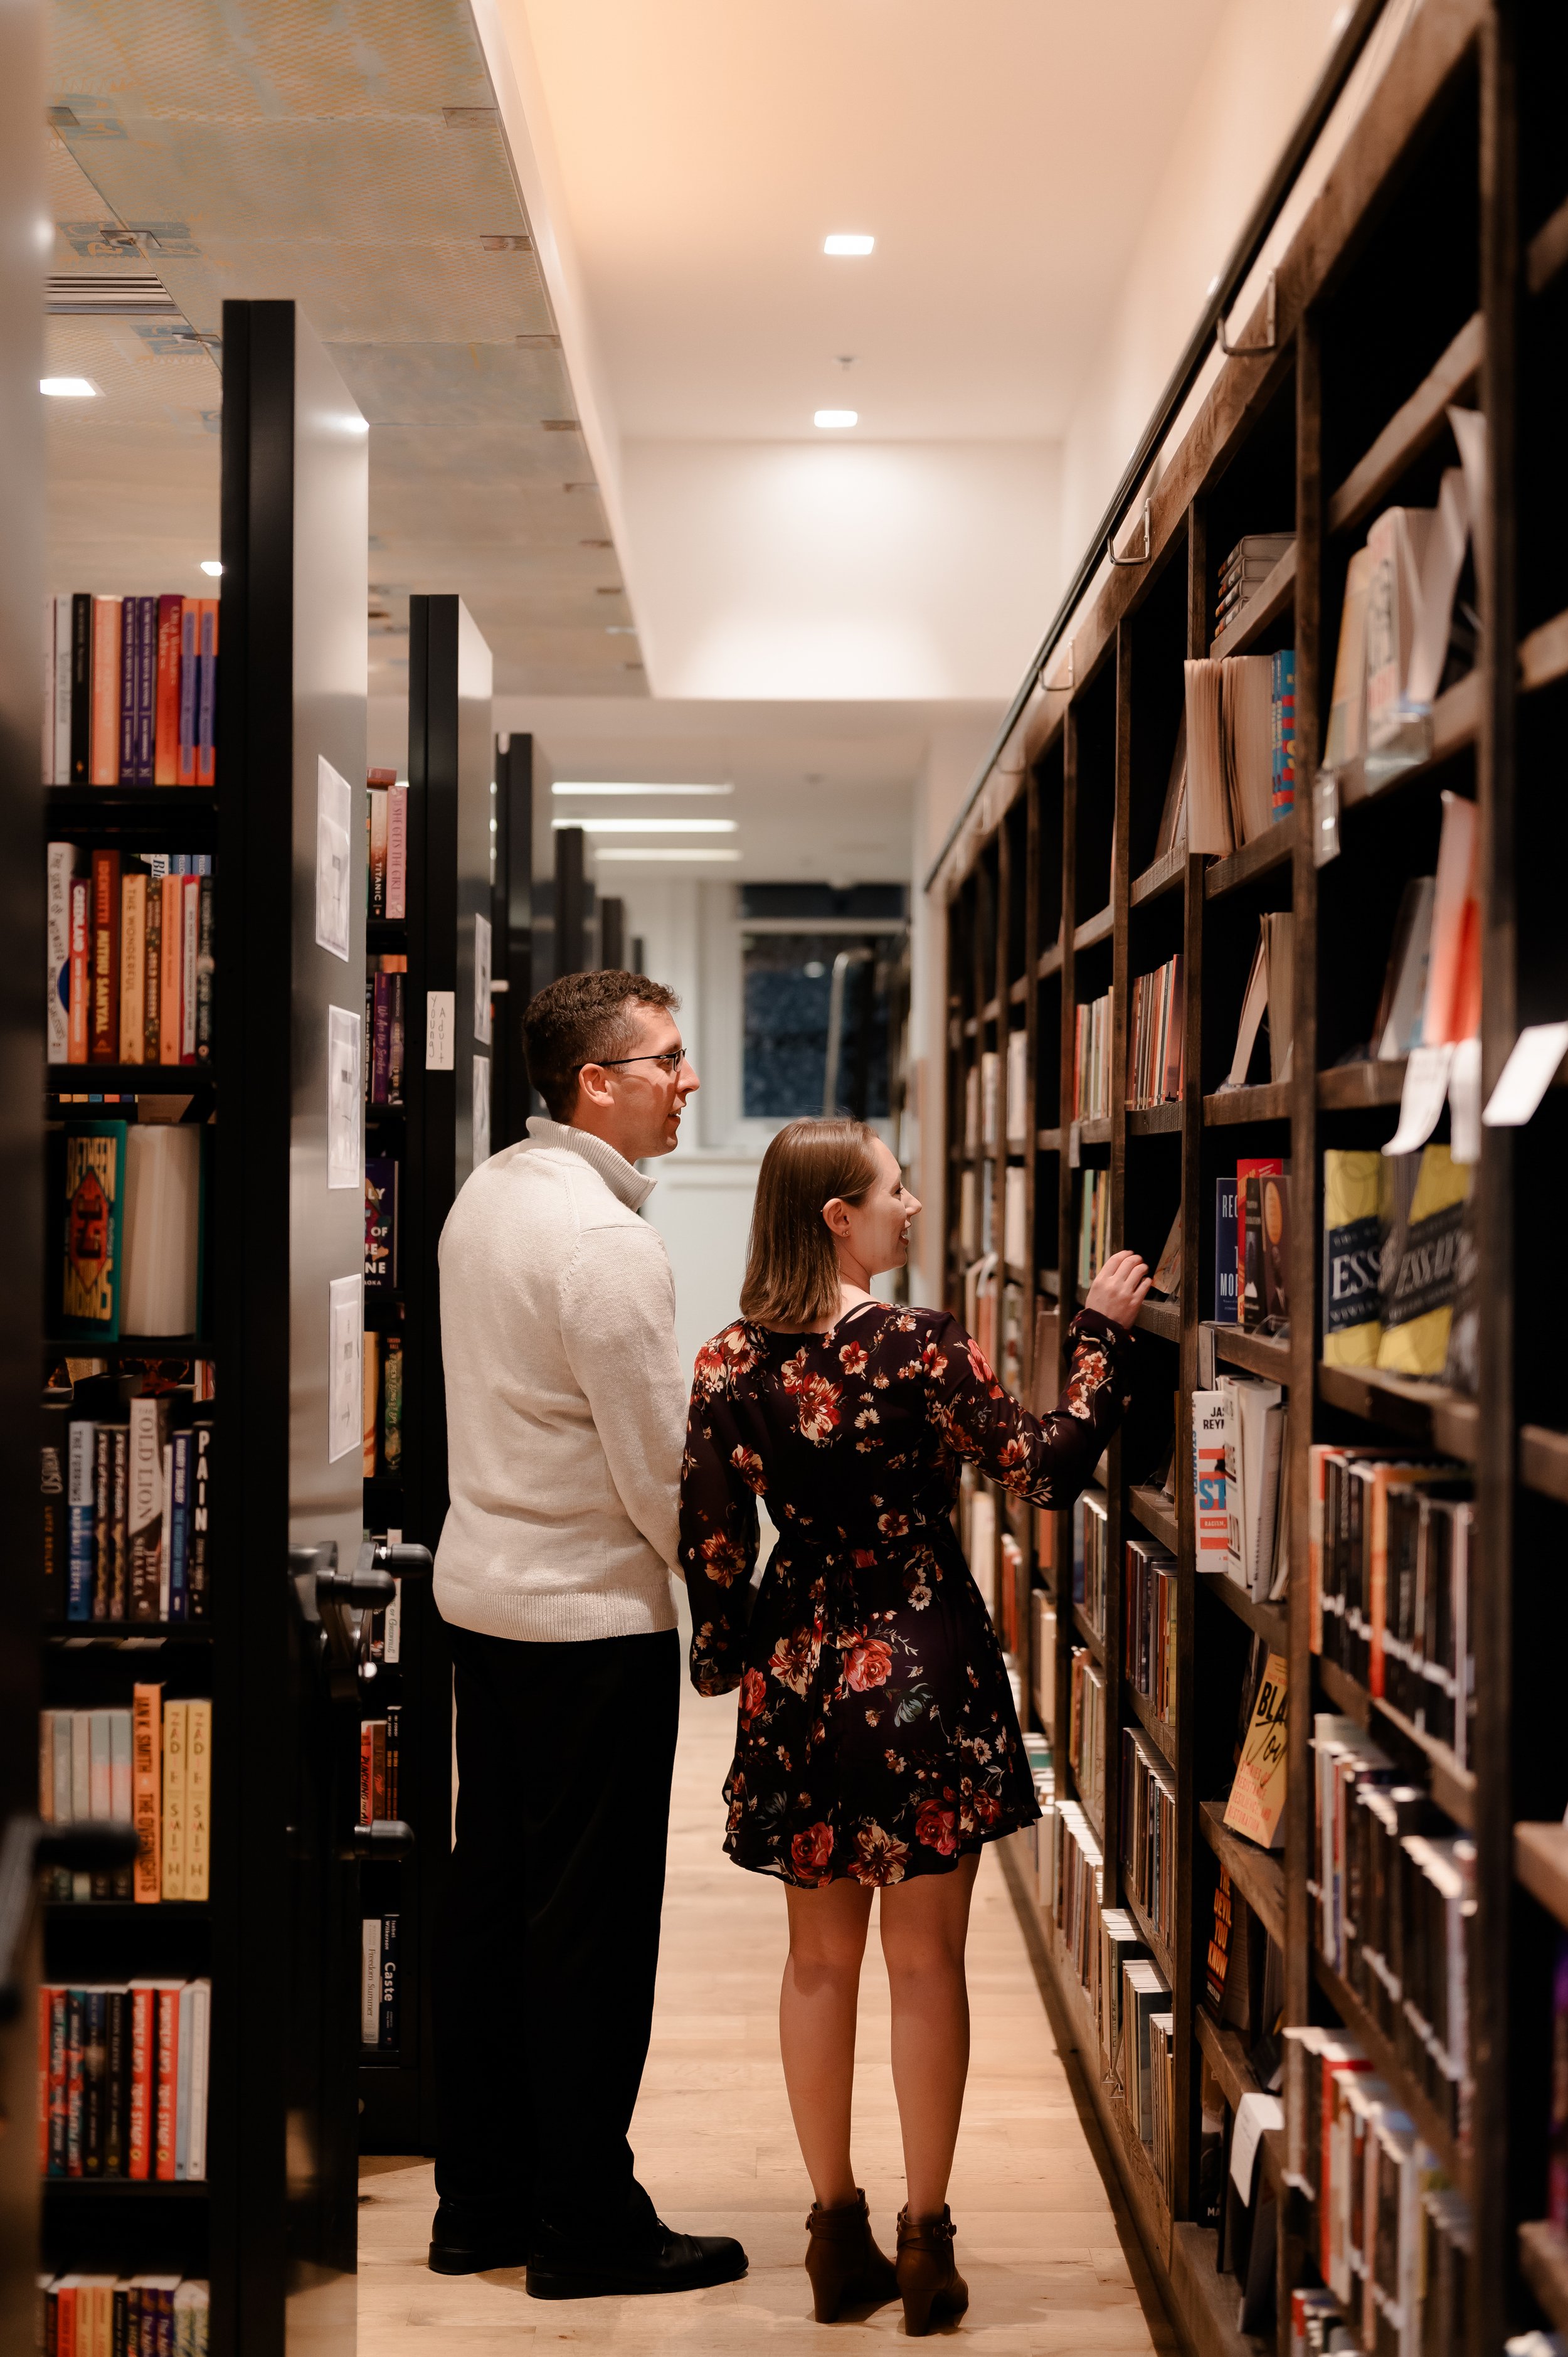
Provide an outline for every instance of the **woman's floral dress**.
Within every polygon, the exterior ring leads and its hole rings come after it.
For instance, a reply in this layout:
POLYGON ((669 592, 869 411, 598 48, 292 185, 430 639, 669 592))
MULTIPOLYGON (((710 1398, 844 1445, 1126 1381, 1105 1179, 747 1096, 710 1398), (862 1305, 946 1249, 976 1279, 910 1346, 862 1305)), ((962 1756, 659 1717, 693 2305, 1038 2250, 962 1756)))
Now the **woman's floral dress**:
POLYGON ((950 1523, 961 1457, 1036 1504, 1064 1509, 1086 1484, 1128 1401, 1131 1338, 1112 1321, 1086 1310, 1069 1328, 1071 1377, 1056 1413, 1038 1420, 1004 1392, 977 1346, 948 1313, 867 1303, 823 1334, 786 1335, 738 1319, 698 1354, 682 1469, 680 1541, 693 1619, 690 1674, 704 1695, 739 1689, 737 1748, 725 1789, 729 1813, 725 1848, 738 1864, 806 1888, 848 1877, 875 1886, 951 1869, 959 1857, 1039 1815, 999 1643, 950 1523), (757 1498, 781 1533, 754 1600, 749 1585, 758 1549, 757 1498))

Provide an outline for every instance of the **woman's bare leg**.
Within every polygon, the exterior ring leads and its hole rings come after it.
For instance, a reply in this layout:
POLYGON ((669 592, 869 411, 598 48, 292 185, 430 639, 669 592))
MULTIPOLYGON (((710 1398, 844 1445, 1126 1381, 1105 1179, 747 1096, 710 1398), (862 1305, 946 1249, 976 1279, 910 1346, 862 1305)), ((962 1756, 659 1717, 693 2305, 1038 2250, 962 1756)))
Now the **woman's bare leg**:
POLYGON ((971 1854, 950 1873, 925 1876, 882 1890, 879 1931, 890 1984, 892 2012, 891 2060, 905 2157, 908 2212, 912 2219, 940 2217, 943 2211, 962 2106, 971 2039, 963 1953, 978 1857, 971 1854))
POLYGON ((786 1886, 790 1941, 781 1987, 779 2015, 781 2056, 793 2120, 816 2200, 824 2209, 854 2201, 855 2190, 850 2142, 858 1986, 870 1910, 871 1889, 853 1881, 839 1880, 812 1890, 786 1886))

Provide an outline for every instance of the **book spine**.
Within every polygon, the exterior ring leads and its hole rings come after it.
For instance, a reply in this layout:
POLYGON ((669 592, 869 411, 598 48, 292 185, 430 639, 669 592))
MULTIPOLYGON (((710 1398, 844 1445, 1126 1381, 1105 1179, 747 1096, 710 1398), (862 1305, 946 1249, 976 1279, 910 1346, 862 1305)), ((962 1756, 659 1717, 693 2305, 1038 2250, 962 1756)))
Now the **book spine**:
POLYGON ((162 1476, 163 1425, 162 1405, 156 1398, 135 1397, 129 1403, 130 1467, 128 1502, 129 1566, 129 1617, 134 1620, 158 1620, 162 1581, 161 1560, 165 1538, 166 1501, 162 1476))
POLYGON ((188 1429, 175 1432, 171 1441, 172 1477, 167 1504, 169 1564, 169 1620, 183 1622, 188 1619, 188 1558, 190 1515, 190 1481, 192 1435, 188 1429))
POLYGON ((381 1964, 377 2045, 382 2049, 395 2049, 399 2043, 399 1919, 397 1913, 389 1913, 381 1920, 381 1964))
POLYGON ((47 976, 46 992, 47 1060, 52 1065, 70 1061, 70 1021, 69 1000, 70 963, 71 897, 74 847, 67 843, 52 843, 48 846, 47 893, 47 976))
POLYGON ((84 2175, 83 2131, 84 2118, 85 1997, 81 1988, 67 1990, 65 2073, 65 2175, 79 2179, 84 2175))
MULTIPOLYGON (((191 2180, 204 2181, 207 2175, 207 2116, 209 2078, 210 1983, 205 1977, 193 1984, 192 2043, 190 2075, 189 2136, 187 2175, 191 2180)), ((205 2309, 195 2312, 193 2330, 201 2336, 199 2347, 193 2343, 192 2357, 207 2357, 205 2309)))
POLYGON ((406 917, 408 786, 396 783, 387 790, 386 913, 389 920, 403 920, 406 917))
POLYGON ((83 2176, 99 2178, 103 2172, 106 2131, 104 2110, 105 2077, 105 2034, 104 1993, 102 1989, 84 1990, 83 2044, 83 2176))
POLYGON ((196 783, 197 750, 196 744, 199 677, 199 622, 200 599, 183 599, 180 622, 180 657, 177 763, 177 782, 183 787, 196 783))
POLYGON ((113 1553, 113 1455, 111 1429, 105 1422, 94 1426, 93 1477, 93 1562, 91 1613, 94 1620, 110 1617, 108 1591, 113 1553))
POLYGON ((55 773, 56 675, 56 601, 52 594, 46 594, 42 602, 42 693, 41 781, 46 789, 58 783, 55 773))
POLYGON ((378 972, 373 983, 373 1017, 371 1039, 371 1102, 377 1105, 389 1103, 391 977, 378 972))
POLYGON ((139 1903, 157 1903, 161 1895, 161 1684, 137 1684, 133 1691, 133 1806, 139 1847, 134 1867, 134 1900, 139 1903))
POLYGON ((190 1901, 207 1900, 210 1894, 210 1801, 212 1705, 209 1699, 194 1699, 189 1703, 187 1736, 187 1824, 186 1897, 190 1901))
POLYGON ((163 594, 156 600, 153 782, 159 786, 179 783, 180 655, 184 599, 178 594, 163 594))
POLYGON ((118 1060, 124 1065, 143 1062, 145 1022, 145 991, 146 955, 145 928, 146 909, 146 877, 141 873, 124 874, 121 884, 118 1060))
POLYGON ((199 660, 197 713, 196 783, 200 786, 213 786, 216 776, 216 701, 219 641, 219 601, 212 597, 200 600, 199 660))
POLYGON ((162 893, 160 878, 155 873, 146 878, 145 889, 143 1007, 144 1011, 143 1051, 139 1060, 155 1065, 159 1060, 161 1013, 162 925, 162 893))
POLYGON ((178 1988, 160 1986, 156 1990, 156 2087, 154 2136, 156 2165, 153 2174, 159 2182, 175 2180, 178 2056, 178 1988))
POLYGON ((91 883, 87 877, 74 877, 70 886, 70 949, 68 994, 68 1061, 75 1065, 88 1062, 91 993, 91 883))
POLYGON ((136 701, 138 661, 137 598, 129 596, 119 602, 121 619, 119 680, 118 781, 123 784, 136 783, 136 701))
POLYGON ((91 782, 92 721, 94 685, 92 657, 93 599, 89 593, 75 593, 71 601, 70 739, 70 783, 78 787, 91 782))
POLYGON ((186 875, 181 879, 182 926, 181 930, 180 1062, 193 1065, 197 1060, 198 996, 198 963, 199 943, 201 880, 197 875, 186 875))
POLYGON ((126 2097, 128 2065, 128 1990, 117 1988, 105 1992, 105 2131, 103 2155, 103 2175, 119 2179, 126 2175, 126 2097))
POLYGON ((195 1060, 199 1063, 210 1063, 214 1048, 214 953, 215 880, 209 873, 200 877, 197 942, 195 1060))
POLYGON ((387 1102, 400 1105, 403 1101, 403 1081, 405 1063, 405 1000, 406 976, 403 971, 393 971, 387 978, 389 984, 387 1022, 387 1102))
POLYGON ((94 1524, 93 1472, 94 1425, 84 1422, 73 1422, 69 1428, 68 1457, 68 1502, 70 1543, 68 1587, 68 1618, 74 1621, 92 1619, 94 1524))
POLYGON ((384 1362, 382 1371, 381 1452, 385 1471, 390 1476, 400 1476, 402 1469, 401 1448, 403 1383, 403 1343, 401 1337, 387 1336, 384 1344, 384 1362))
POLYGON ((109 1565, 107 1582, 107 1618, 117 1620, 128 1618, 128 1536, 127 1526, 129 1439, 128 1426, 117 1423, 107 1427, 110 1441, 109 1565))
MULTIPOLYGON (((59 1409, 46 1410, 46 1435, 40 1449, 41 1518, 43 1546, 43 1613, 47 1620, 65 1618, 68 1591, 69 1534, 66 1454, 60 1444, 69 1438, 59 1409)), ((40 1783, 41 1802, 47 1813, 48 1781, 40 1783)), ((41 1724, 51 1724, 47 1714, 41 1724)))
POLYGON ((162 1889, 164 1901, 182 1901, 186 1896, 187 1759, 189 1703, 172 1699, 165 1702, 163 1733, 162 1889))
POLYGON ((371 1721, 361 1722, 360 1742, 360 1793, 359 1824, 367 1825, 373 1821, 373 1739, 371 1721))
POLYGON ((368 914, 371 920, 383 919, 387 913, 388 802, 387 789, 372 787, 367 793, 369 845, 368 877, 368 914))
POLYGON ((130 2064, 126 2174, 133 2181, 146 2181, 151 2174, 153 2112, 156 2056, 155 1989, 136 1986, 130 1990, 130 2064))
POLYGON ((47 2089, 48 2175, 62 2178, 67 2172, 67 1993, 62 1986, 53 1986, 39 1994, 41 2009, 47 2005, 48 2061, 47 2089))
POLYGON ((161 1451, 162 1468, 161 1493, 163 1508, 162 1539, 159 1560, 158 1619, 166 1622, 170 1619, 169 1605, 171 1541, 172 1448, 166 1436, 161 1451))
POLYGON ((112 1063, 117 1055, 119 1040, 119 985, 120 853, 112 849, 95 849, 91 856, 91 985, 89 1060, 112 1063))
POLYGON ((55 599, 52 782, 60 788, 71 782, 71 729, 73 663, 73 598, 68 592, 55 599))
POLYGON ((206 1620, 209 1607, 209 1534, 212 1462, 213 1427, 206 1422, 198 1422, 192 1426, 193 1452, 189 1548, 188 1563, 188 1611, 191 1620, 206 1620))
POLYGON ((183 1006, 183 907, 184 877, 172 873, 164 875, 160 886, 162 903, 158 1062, 165 1065, 180 1063, 183 1006))
POLYGON ((156 711, 159 597, 141 596, 136 598, 136 653, 135 775, 138 784, 152 785, 156 778, 156 711))
POLYGON ((362 2045, 371 2048, 378 2043, 380 2017, 380 1963, 381 1921, 374 1917, 361 1917, 360 2038, 362 2045))

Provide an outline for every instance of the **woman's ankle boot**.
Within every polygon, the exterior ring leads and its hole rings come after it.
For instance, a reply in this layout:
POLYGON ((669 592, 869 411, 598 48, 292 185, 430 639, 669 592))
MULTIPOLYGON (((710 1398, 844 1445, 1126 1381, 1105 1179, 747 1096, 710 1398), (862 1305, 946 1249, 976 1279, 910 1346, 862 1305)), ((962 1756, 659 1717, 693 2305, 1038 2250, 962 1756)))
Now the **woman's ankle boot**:
POLYGON ((912 2338, 929 2334, 933 2321, 952 2320, 965 2312, 969 2299, 968 2286, 957 2271, 953 2252, 954 2227, 946 2205, 940 2218, 911 2219, 907 2209, 900 2212, 897 2223, 897 2280, 904 2309, 906 2333, 912 2338))
POLYGON ((805 2262, 813 2294, 815 2320, 825 2323, 835 2321, 843 2305, 885 2301, 897 2296, 900 2285, 894 2266, 873 2240, 865 2193, 857 2189, 854 2202, 828 2208, 814 2203, 807 2222, 810 2238, 805 2262))

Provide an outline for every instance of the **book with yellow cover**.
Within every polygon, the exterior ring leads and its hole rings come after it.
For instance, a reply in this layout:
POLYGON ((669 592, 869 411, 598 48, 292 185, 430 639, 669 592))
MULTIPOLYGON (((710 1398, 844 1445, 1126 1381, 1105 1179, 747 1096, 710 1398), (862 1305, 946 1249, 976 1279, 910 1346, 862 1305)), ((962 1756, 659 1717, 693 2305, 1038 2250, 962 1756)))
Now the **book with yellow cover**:
POLYGON ((212 1705, 209 1699, 193 1699, 188 1705, 187 1754, 186 1867, 186 1899, 194 1902, 210 1898, 210 1800, 212 1705))
POLYGON ((1387 1211, 1388 1184, 1384 1156, 1376 1151, 1329 1150, 1323 1156, 1322 1355, 1325 1364, 1346 1367, 1377 1365, 1381 1337, 1380 1284, 1383 1228, 1387 1211))
POLYGON ((1224 1825, 1268 1849, 1283 1846, 1283 1818, 1287 1788, 1286 1745, 1287 1664, 1283 1656, 1269 1653, 1224 1818, 1224 1825))
POLYGON ((189 1702, 166 1700, 164 1711, 162 1861, 162 1897, 165 1901, 184 1900, 188 1895, 186 1882, 188 1809, 188 1754, 189 1702))
POLYGON ((1385 1261, 1380 1337, 1376 1361, 1379 1368, 1421 1377, 1441 1377, 1445 1363, 1456 1284, 1461 1230, 1472 1167, 1454 1162, 1448 1145, 1424 1146, 1407 1216, 1395 1221, 1389 1236, 1385 1261))

